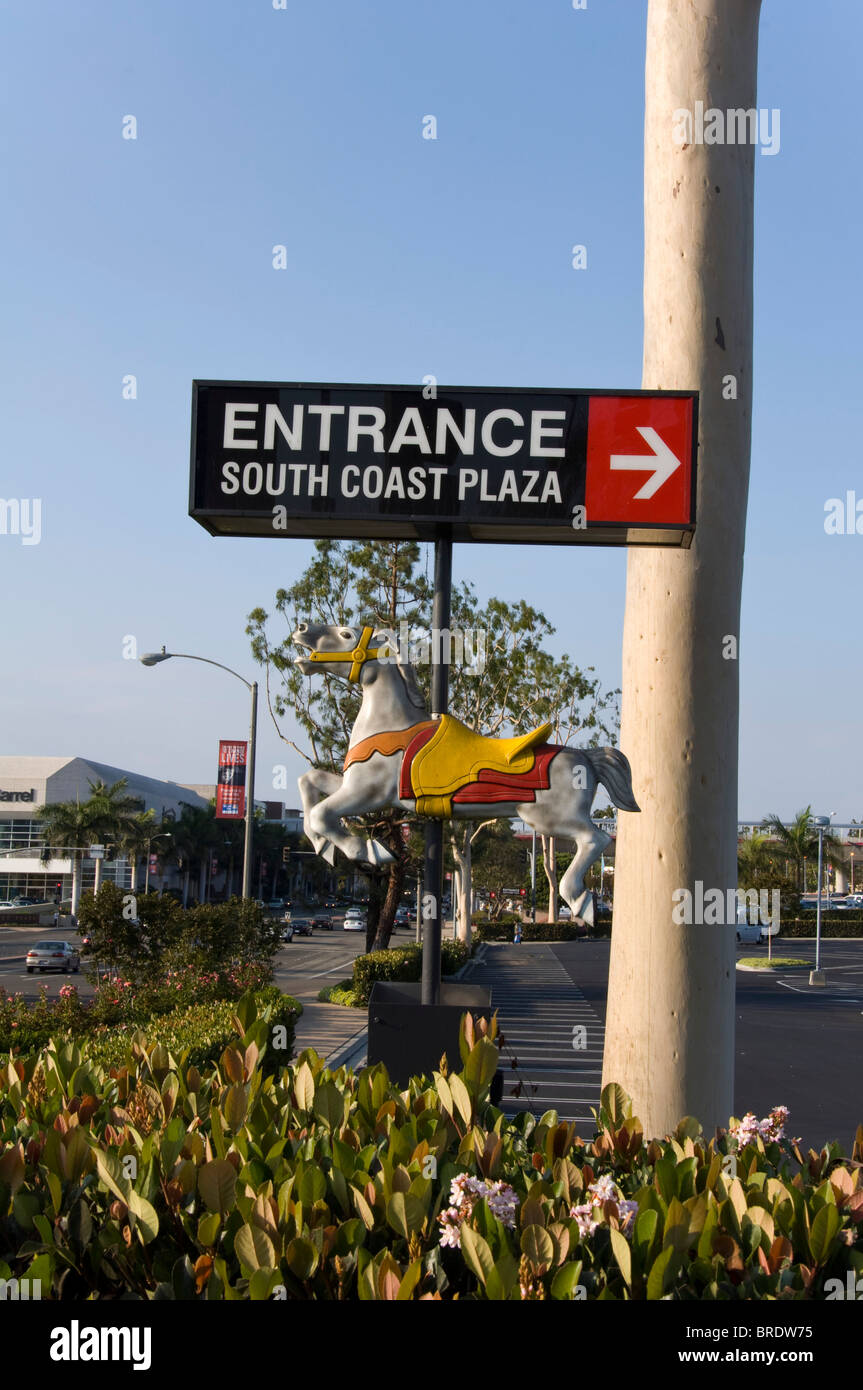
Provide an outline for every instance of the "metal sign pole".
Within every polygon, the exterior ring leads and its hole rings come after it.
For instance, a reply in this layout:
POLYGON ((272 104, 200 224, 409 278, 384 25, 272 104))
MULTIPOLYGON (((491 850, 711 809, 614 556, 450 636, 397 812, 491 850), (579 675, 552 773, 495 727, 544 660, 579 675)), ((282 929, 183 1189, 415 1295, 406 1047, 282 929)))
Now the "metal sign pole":
MULTIPOLYGON (((443 875, 443 821, 439 818, 428 818, 425 827, 424 884, 422 904, 423 929, 422 982, 421 1001, 423 1005, 435 1005, 440 1003, 443 875)), ((452 559, 452 540, 449 534, 435 540, 434 587, 431 644, 431 716, 437 720, 447 711, 450 644, 449 627, 450 619, 452 559)))

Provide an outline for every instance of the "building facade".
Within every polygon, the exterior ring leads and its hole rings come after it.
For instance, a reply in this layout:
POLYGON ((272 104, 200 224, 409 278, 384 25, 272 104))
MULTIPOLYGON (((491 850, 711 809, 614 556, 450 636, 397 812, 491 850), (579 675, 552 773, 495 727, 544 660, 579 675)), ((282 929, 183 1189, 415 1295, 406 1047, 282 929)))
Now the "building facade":
MULTIPOLYGON (((43 862, 44 843, 43 826, 36 812, 41 805, 89 800, 92 782, 103 781, 109 785, 126 778, 125 794, 136 799, 138 812, 153 811, 157 821, 181 817, 184 804, 205 809, 208 801, 189 787, 169 781, 163 781, 80 757, 0 756, 0 903, 22 894, 48 902, 58 896, 64 900, 71 896, 72 859, 64 846, 51 846, 48 860, 43 862)), ((102 878, 125 887, 129 885, 130 869, 126 860, 103 861, 102 878)), ((83 861, 82 890, 93 889, 96 860, 86 856, 83 861)))

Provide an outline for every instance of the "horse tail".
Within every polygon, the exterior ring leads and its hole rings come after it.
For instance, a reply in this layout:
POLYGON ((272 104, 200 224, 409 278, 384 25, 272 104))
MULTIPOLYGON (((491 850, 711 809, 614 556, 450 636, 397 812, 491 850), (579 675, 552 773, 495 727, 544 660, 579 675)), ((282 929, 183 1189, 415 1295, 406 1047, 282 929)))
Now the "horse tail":
POLYGON ((606 788, 613 803, 619 809, 637 813, 641 810, 634 798, 629 761, 619 749, 607 747, 598 749, 583 749, 582 754, 590 763, 600 784, 606 788))

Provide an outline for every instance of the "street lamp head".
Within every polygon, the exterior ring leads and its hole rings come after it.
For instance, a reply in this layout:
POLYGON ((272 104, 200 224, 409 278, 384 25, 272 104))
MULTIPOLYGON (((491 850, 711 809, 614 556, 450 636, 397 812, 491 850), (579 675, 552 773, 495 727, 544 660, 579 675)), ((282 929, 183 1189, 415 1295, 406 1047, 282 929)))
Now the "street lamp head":
POLYGON ((160 652, 156 653, 147 653, 140 657, 141 664, 150 667, 171 658, 172 654, 167 653, 164 644, 160 652))
POLYGON ((827 816, 812 816, 811 819, 812 823, 817 827, 822 827, 829 826, 830 822, 830 818, 827 816))

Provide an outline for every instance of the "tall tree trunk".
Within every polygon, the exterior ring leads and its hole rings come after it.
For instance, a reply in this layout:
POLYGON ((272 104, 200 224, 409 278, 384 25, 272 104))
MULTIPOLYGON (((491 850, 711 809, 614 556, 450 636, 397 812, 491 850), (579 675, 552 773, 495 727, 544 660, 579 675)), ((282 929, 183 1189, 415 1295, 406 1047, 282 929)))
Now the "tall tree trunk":
POLYGON ((472 863, 472 842, 468 826, 463 834, 463 846, 459 847, 456 834, 451 834, 450 841, 453 859, 453 887, 457 892, 457 905, 454 903, 455 923, 455 933, 458 940, 469 945, 471 938, 472 863))
POLYGON ((634 549, 629 552, 624 636, 621 746, 632 762, 635 790, 643 813, 620 816, 603 1081, 618 1081, 630 1094, 648 1135, 666 1133, 686 1114, 698 1116, 707 1132, 726 1122, 733 1107, 735 927, 676 925, 671 918, 675 889, 736 887, 738 715, 738 668, 727 639, 738 639, 751 423, 753 210, 754 145, 674 143, 675 112, 755 107, 759 0, 649 0, 647 31, 645 145, 645 327, 643 388, 700 390, 697 531, 690 551, 634 549))
POLYGON ((556 860, 556 840, 554 836, 546 836, 542 835, 541 841, 543 856, 543 865, 549 888, 548 923, 557 922, 559 908, 559 893, 556 860))

